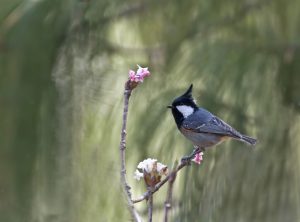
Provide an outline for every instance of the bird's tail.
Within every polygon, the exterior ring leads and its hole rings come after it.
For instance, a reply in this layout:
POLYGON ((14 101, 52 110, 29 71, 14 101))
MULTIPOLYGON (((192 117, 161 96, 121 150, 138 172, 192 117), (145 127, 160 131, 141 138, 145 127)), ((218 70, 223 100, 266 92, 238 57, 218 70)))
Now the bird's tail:
POLYGON ((255 145, 257 141, 258 140, 251 137, 244 135, 243 134, 241 140, 251 145, 255 145))

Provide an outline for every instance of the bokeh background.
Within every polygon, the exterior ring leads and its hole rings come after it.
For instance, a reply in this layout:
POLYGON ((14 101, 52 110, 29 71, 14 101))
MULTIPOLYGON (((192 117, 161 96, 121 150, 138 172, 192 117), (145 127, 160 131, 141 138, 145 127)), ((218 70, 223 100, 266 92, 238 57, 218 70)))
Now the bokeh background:
MULTIPOLYGON (((291 222, 300 221, 300 14, 300 1, 294 0, 193 0, 187 1, 129 0, 1 0, 0 5, 0 222, 75 222, 130 221, 130 216, 127 210, 119 181, 119 145, 122 111, 123 88, 130 69, 136 69, 136 64, 149 67, 152 75, 134 91, 130 102, 128 126, 127 175, 135 198, 145 191, 143 183, 132 180, 137 163, 148 157, 156 158, 171 167, 174 161, 191 152, 192 146, 177 130, 171 114, 166 108, 173 98, 183 93, 190 84, 194 83, 194 95, 199 104, 219 116, 244 133, 258 138, 259 142, 255 149, 236 141, 227 142, 205 153, 203 165, 193 165, 181 171, 175 183, 172 221, 239 222, 291 222)), ((155 197, 154 221, 162 221, 165 187, 155 197)), ((146 202, 135 205, 146 219, 146 202)))

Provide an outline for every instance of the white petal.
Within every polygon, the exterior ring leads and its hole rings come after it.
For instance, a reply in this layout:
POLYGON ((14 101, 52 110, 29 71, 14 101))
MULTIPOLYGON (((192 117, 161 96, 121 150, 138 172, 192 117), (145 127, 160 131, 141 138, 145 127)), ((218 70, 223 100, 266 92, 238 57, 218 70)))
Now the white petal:
POLYGON ((137 168, 143 170, 141 171, 145 171, 149 173, 153 170, 153 166, 155 162, 158 162, 156 161, 158 160, 149 158, 143 161, 138 164, 137 168))
POLYGON ((134 179, 139 180, 144 176, 143 173, 139 172, 141 171, 136 170, 134 174, 134 179))
POLYGON ((157 165, 157 171, 159 172, 165 169, 166 167, 168 167, 163 164, 158 162, 157 165))

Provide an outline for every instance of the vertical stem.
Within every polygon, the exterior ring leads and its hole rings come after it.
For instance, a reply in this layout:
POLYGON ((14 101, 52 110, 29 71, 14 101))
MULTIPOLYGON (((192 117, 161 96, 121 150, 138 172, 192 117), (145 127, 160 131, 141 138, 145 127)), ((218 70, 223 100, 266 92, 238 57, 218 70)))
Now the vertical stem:
MULTIPOLYGON (((152 193, 151 193, 148 200, 148 222, 152 222, 153 208, 153 197, 152 193)), ((150 187, 149 189, 151 189, 150 187)))
POLYGON ((172 205, 172 197, 173 183, 171 183, 169 182, 168 184, 167 199, 166 199, 164 208, 165 210, 164 218, 164 222, 168 222, 168 217, 170 209, 171 211, 172 205))
POLYGON ((131 188, 128 183, 126 177, 126 166, 125 157, 126 141, 126 137, 127 117, 128 113, 129 99, 131 95, 132 90, 130 88, 130 81, 127 81, 125 85, 124 98, 123 120, 122 125, 121 134, 120 149, 121 169, 121 183, 123 187, 124 192, 126 195, 127 202, 130 213, 135 222, 141 222, 141 219, 136 210, 133 204, 131 197, 131 192, 130 190, 131 188))
POLYGON ((169 214, 170 211, 172 207, 172 201, 173 187, 174 181, 175 181, 178 170, 175 166, 176 166, 176 162, 173 167, 173 169, 171 173, 169 174, 168 185, 167 195, 164 208, 164 222, 168 222, 169 214))

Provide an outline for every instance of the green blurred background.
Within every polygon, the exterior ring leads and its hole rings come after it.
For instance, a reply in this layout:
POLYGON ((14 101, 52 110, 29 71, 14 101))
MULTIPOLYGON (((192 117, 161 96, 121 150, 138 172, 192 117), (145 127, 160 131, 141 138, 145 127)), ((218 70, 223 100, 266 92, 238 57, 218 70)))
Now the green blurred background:
MULTIPOLYGON (((138 162, 148 157, 156 158, 171 167, 173 161, 192 151, 192 146, 178 132, 170 112, 166 108, 173 98, 184 92, 190 83, 194 83, 194 94, 199 104, 216 114, 244 133, 258 138, 259 142, 255 149, 236 141, 228 142, 206 152, 201 166, 193 165, 181 171, 176 181, 172 221, 239 222, 291 222, 300 221, 300 10, 300 0, 213 0, 169 1, 147 0, 141 1, 96 0, 1 0, 0 5, 0 222, 75 222, 130 221, 129 216, 119 182, 119 144, 122 112, 122 93, 129 69, 136 69, 136 64, 148 67, 153 75, 135 90, 131 98, 128 127, 127 174, 135 198, 145 191, 143 183, 133 180, 133 173, 138 162)), ((164 187, 155 197, 154 221, 162 221, 163 207, 166 191, 164 187)), ((136 204, 140 213, 146 218, 146 203, 136 204)))

